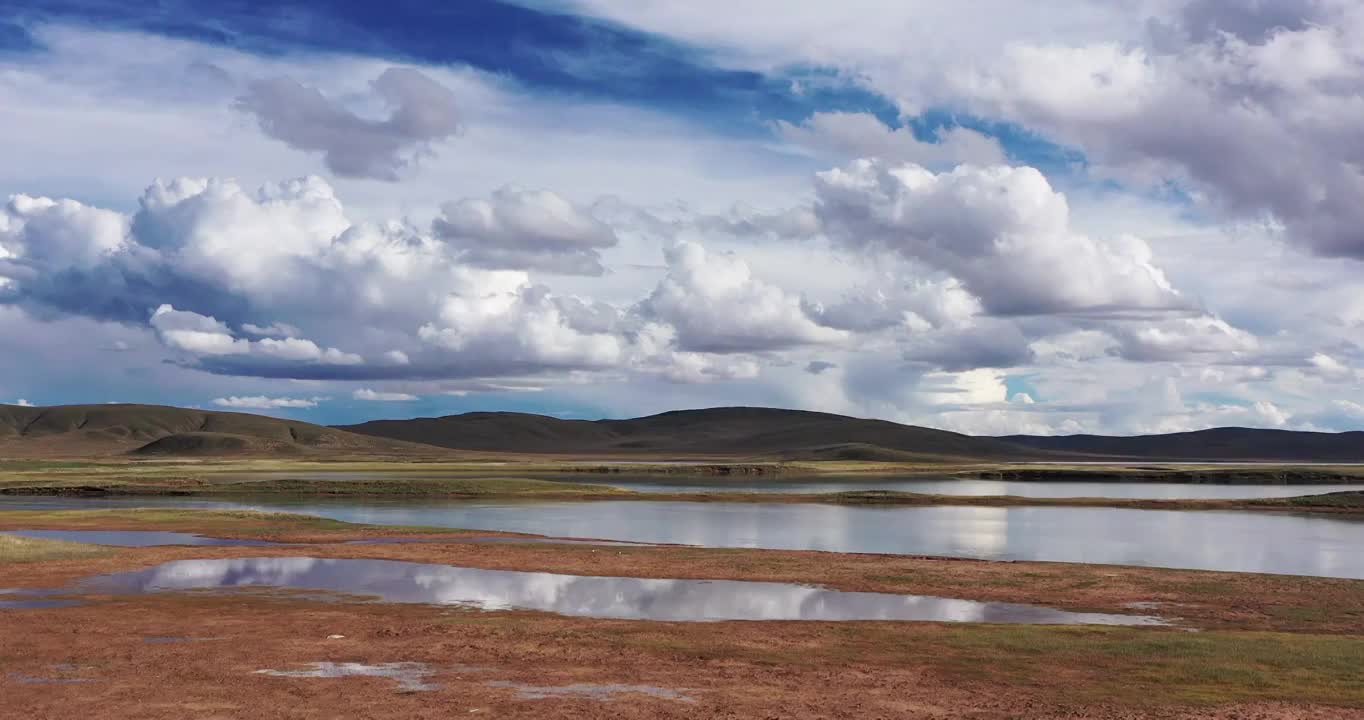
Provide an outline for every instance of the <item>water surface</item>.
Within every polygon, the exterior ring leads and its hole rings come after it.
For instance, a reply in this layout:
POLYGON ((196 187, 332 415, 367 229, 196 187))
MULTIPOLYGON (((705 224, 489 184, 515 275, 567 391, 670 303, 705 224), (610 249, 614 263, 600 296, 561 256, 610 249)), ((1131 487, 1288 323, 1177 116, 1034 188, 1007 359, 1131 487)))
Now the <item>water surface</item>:
MULTIPOLYGON (((218 506, 307 513, 350 522, 477 529, 649 543, 670 543, 708 546, 947 556, 1003 560, 1035 560, 1307 575, 1364 579, 1364 520, 1350 516, 1277 512, 1175 511, 1069 507, 859 506, 821 504, 656 502, 652 501, 526 502, 380 501, 365 499, 273 499, 222 504, 218 506)), ((77 498, 0 498, 0 509, 30 507, 36 502, 50 508, 170 506, 200 502, 168 498, 115 498, 88 500, 77 498)))
POLYGON ((681 493, 734 492, 821 494, 863 490, 875 490, 963 496, 1011 496, 1045 498, 1196 499, 1247 499, 1293 497, 1364 489, 1364 485, 1298 485, 1159 483, 1129 482, 1009 481, 940 477, 872 478, 844 477, 812 479, 703 478, 651 477, 568 478, 547 476, 540 479, 566 480, 604 485, 642 492, 677 492, 681 493))
MULTIPOLYGON (((961 478, 946 476, 730 476, 569 473, 528 473, 517 477, 562 482, 596 484, 643 492, 722 492, 831 493, 861 490, 885 490, 931 494, 974 496, 1011 496, 1053 498, 1092 497, 1139 499, 1243 499, 1289 497, 1364 489, 1364 484, 1313 484, 1309 485, 1048 481, 1008 481, 961 478)), ((280 479, 361 481, 403 479, 412 480, 434 480, 469 477, 470 473, 446 474, 370 471, 279 471, 225 474, 218 477, 239 482, 255 482, 280 479)), ((651 463, 619 462, 582 462, 586 465, 645 464, 686 466, 709 463, 688 461, 662 461, 651 463)))
POLYGON ((683 621, 756 620, 880 620, 1058 624, 1146 625, 1163 623, 1151 616, 1069 612, 1045 607, 1008 603, 988 603, 937 597, 839 591, 785 583, 715 580, 644 579, 478 569, 400 561, 290 557, 174 561, 142 570, 99 576, 77 584, 73 592, 122 593, 261 587, 322 591, 375 597, 385 602, 453 605, 484 610, 528 609, 580 617, 683 621))

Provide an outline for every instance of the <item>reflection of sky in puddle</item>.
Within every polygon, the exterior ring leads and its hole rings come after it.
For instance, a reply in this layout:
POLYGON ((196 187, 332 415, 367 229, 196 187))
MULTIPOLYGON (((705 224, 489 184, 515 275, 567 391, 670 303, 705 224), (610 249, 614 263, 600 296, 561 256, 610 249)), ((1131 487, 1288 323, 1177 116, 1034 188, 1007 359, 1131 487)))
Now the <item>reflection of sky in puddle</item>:
POLYGON ((19 530, 5 530, 3 534, 39 539, 58 540, 104 545, 132 547, 143 547, 169 545, 215 546, 269 546, 278 544, 265 541, 255 540, 214 538, 194 534, 164 531, 92 530, 63 530, 21 529, 19 530))
POLYGON ((85 669, 73 664, 64 663, 46 666, 48 671, 51 675, 30 675, 22 673, 9 673, 6 678, 21 684, 67 684, 97 682, 95 678, 72 676, 71 674, 80 672, 85 669))
POLYGON ((0 588, 0 610, 56 608, 67 607, 81 604, 78 600, 56 599, 50 599, 46 596, 57 594, 61 591, 38 589, 12 589, 0 588))
POLYGON ((1158 624, 1158 619, 1141 616, 1075 613, 1037 606, 879 593, 842 592, 814 587, 769 582, 650 579, 564 575, 548 573, 488 570, 384 560, 302 558, 255 558, 176 561, 138 571, 95 577, 75 588, 79 591, 117 593, 253 587, 317 590, 377 597, 387 602, 455 605, 486 610, 529 609, 573 616, 680 621, 738 620, 898 620, 1056 624, 1158 624))
POLYGON ((341 663, 327 662, 309 663, 309 670, 276 670, 270 669, 256 670, 257 674, 288 678, 328 678, 369 677, 388 678, 394 680, 401 690, 413 692, 437 690, 440 686, 426 681, 435 674, 425 663, 407 662, 385 663, 372 665, 350 662, 341 663))
POLYGON ((516 697, 520 699, 581 698, 609 701, 618 695, 640 694, 658 698, 687 702, 695 702, 692 698, 676 690, 646 685, 604 684, 590 684, 584 683, 562 686, 536 686, 506 681, 493 681, 486 683, 489 687, 508 688, 516 691, 516 697))

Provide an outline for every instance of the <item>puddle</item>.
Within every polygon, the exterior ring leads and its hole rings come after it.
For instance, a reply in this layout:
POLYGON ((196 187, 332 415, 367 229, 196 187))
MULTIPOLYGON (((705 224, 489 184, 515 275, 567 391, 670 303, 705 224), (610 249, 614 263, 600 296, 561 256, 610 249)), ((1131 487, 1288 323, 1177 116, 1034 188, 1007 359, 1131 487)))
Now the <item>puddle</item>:
POLYGON ((631 694, 641 694, 653 697, 691 703, 695 700, 677 690, 645 685, 605 684, 576 684, 564 686, 535 686, 505 681, 491 681, 486 684, 491 687, 514 689, 517 699, 584 698, 605 701, 613 700, 616 695, 631 694))
POLYGON ((81 601, 71 600, 60 600, 37 599, 33 600, 0 600, 0 610, 60 608, 80 605, 81 601))
POLYGON ((440 538, 414 538, 392 537, 374 538, 346 541, 346 544, 365 545, 392 544, 440 543, 445 542, 483 544, 510 544, 515 543, 565 545, 579 545, 613 547, 657 547, 656 544, 619 541, 558 538, 488 536, 474 536, 470 537, 440 538))
POLYGON ((409 662, 385 663, 372 665, 352 663, 315 662, 308 664, 311 669, 301 670, 256 670, 256 674, 288 678, 327 678, 370 677, 389 678, 396 682, 400 690, 410 692, 432 691, 440 687, 426 681, 436 673, 423 663, 409 662))
POLYGON ((398 561, 295 557, 287 558, 250 558, 176 561, 136 571, 94 577, 77 584, 71 592, 120 593, 253 588, 295 589, 374 597, 383 602, 447 605, 484 610, 535 610, 580 617, 688 621, 757 620, 803 620, 826 621, 879 620, 1049 624, 1158 625, 1166 622, 1151 616, 1071 612, 1038 606, 880 593, 845 592, 785 583, 718 580, 687 580, 581 576, 534 572, 488 570, 398 561))
POLYGON ((280 544, 258 540, 232 539, 206 537, 194 534, 164 531, 86 530, 42 530, 23 529, 4 531, 4 534, 40 539, 61 540, 91 544, 130 547, 144 547, 170 545, 215 546, 272 546, 280 544))
POLYGON ((81 604, 79 600, 63 599, 49 599, 48 596, 58 594, 62 591, 35 589, 0 589, 0 610, 9 609, 37 609, 67 607, 81 604))
MULTIPOLYGON (((34 676, 21 673, 9 673, 6 677, 15 682, 23 684, 65 684, 97 682, 96 678, 90 678, 58 676, 34 676)), ((83 669, 79 666, 67 663, 48 665, 48 670, 57 673, 74 673, 83 669)))
POLYGON ((147 644, 173 644, 184 643, 205 642, 219 640, 222 638, 207 638, 193 637, 171 636, 145 636, 142 641, 147 644))

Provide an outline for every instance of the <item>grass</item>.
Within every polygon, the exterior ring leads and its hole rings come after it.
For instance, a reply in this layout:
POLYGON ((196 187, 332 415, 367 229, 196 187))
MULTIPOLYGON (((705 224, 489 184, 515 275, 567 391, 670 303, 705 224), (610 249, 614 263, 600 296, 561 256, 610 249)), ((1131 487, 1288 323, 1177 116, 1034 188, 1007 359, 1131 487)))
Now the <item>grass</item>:
POLYGON ((1271 701, 1364 707, 1364 638, 1353 636, 1220 631, 1195 633, 1156 629, 974 624, 857 624, 790 629, 788 644, 734 644, 700 633, 690 636, 624 633, 618 642, 661 653, 724 663, 752 663, 778 667, 821 667, 836 664, 893 667, 925 667, 934 674, 962 684, 1023 687, 1062 702, 1141 707, 1271 701))
MULTIPOLYGON (((823 494, 731 492, 718 483, 716 490, 702 493, 636 492, 600 484, 449 472, 437 476, 403 465, 376 472, 374 477, 359 479, 327 477, 333 469, 317 469, 318 477, 275 475, 273 470, 245 471, 239 463, 211 472, 189 472, 183 465, 106 468, 13 473, 0 477, 0 494, 62 495, 69 494, 266 496, 273 495, 413 498, 424 497, 465 498, 548 498, 566 500, 624 500, 708 502, 818 503, 848 505, 957 506, 1003 507, 1020 506, 1087 507, 1169 510, 1285 510, 1333 513, 1364 513, 1364 493, 1355 491, 1287 498, 1230 500, 1211 499, 1040 498, 1012 496, 959 496, 880 490, 861 490, 823 494)), ((346 465, 348 472, 365 472, 346 465)), ((315 469, 318 463, 306 463, 308 469, 315 469)), ((294 474, 309 471, 295 467, 294 474)))
POLYGON ((361 480, 303 479, 287 478, 219 485, 214 488, 217 493, 332 495, 352 495, 489 497, 493 496, 538 497, 550 496, 611 497, 631 495, 630 491, 599 485, 516 478, 458 477, 430 478, 423 477, 411 478, 396 476, 361 480))
POLYGON ((395 473, 379 477, 360 479, 273 477, 267 474, 246 478, 234 475, 167 473, 133 475, 69 474, 43 473, 0 479, 0 493, 45 495, 78 494, 161 495, 271 495, 275 494, 296 495, 423 497, 536 497, 575 498, 628 497, 634 493, 603 485, 518 478, 457 475, 432 477, 395 473))
POLYGON ((112 549, 100 546, 57 540, 31 538, 0 534, 0 564, 90 558, 110 554, 112 549))
POLYGON ((1335 492, 1321 495, 1293 497, 1283 500, 1284 504, 1296 507, 1319 507, 1343 509, 1364 509, 1364 492, 1335 492))
MULTIPOLYGON (((460 535, 463 531, 457 529, 414 526, 389 527, 350 523, 309 515, 248 510, 215 510, 164 508, 22 511, 8 511, 0 515, 0 521, 7 527, 34 527, 72 529, 146 529, 179 531, 221 537, 283 539, 326 539, 330 536, 343 537, 378 534, 389 535, 420 534, 460 535)), ((485 535, 497 533, 481 532, 485 535)))
POLYGON ((1024 682, 1045 685, 1058 668, 1065 668, 1081 680, 1068 690, 1098 702, 1122 699, 1137 705, 1150 696, 1193 704, 1276 700, 1364 705, 1364 640, 1358 637, 1302 634, 1209 632, 1193 634, 1163 631, 1156 632, 1122 629, 1050 628, 1031 626, 967 626, 944 632, 946 667, 993 667, 991 672, 1009 674, 1024 682))

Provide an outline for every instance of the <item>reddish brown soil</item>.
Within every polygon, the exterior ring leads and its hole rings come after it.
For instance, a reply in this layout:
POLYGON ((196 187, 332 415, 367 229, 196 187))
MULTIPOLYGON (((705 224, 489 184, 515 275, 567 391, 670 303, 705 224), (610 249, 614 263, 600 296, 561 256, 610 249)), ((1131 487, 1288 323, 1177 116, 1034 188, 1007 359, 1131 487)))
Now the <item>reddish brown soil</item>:
POLYGON ((1110 703, 1068 697, 1066 670, 1033 685, 948 675, 911 653, 887 658, 875 646, 859 657, 863 644, 922 644, 927 650, 954 628, 929 624, 717 623, 655 623, 572 619, 534 614, 485 614, 417 606, 330 604, 273 598, 170 595, 111 601, 79 608, 0 612, 0 716, 7 718, 438 718, 461 717, 536 718, 1243 718, 1359 718, 1359 710, 1268 703, 1198 708, 1165 706, 1158 697, 1110 703), (317 661, 370 663, 422 662, 437 670, 435 691, 402 693, 392 680, 380 678, 279 678, 255 674, 258 669, 296 669, 317 661), (583 683, 648 685, 683 691, 694 703, 629 694, 607 701, 580 698, 520 699, 513 690, 487 686, 496 679, 549 687, 583 683), (147 643, 147 636, 208 638, 193 643, 147 643), (77 683, 21 683, 18 677, 86 679, 77 683))

